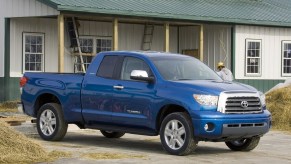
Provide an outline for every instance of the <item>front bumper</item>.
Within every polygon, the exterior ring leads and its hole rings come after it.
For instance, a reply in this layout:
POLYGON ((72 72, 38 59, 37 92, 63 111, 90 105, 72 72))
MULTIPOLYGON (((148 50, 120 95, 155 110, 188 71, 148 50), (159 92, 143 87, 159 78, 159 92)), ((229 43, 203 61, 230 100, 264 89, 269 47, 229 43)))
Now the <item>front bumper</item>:
POLYGON ((255 136, 259 136, 263 135, 268 132, 271 126, 271 115, 269 111, 265 110, 264 109, 263 113, 257 114, 225 114, 218 112, 204 111, 200 111, 198 115, 196 115, 200 117, 198 118, 192 117, 192 120, 194 128, 194 136, 200 140, 210 140, 225 141, 234 139, 247 138, 255 136))

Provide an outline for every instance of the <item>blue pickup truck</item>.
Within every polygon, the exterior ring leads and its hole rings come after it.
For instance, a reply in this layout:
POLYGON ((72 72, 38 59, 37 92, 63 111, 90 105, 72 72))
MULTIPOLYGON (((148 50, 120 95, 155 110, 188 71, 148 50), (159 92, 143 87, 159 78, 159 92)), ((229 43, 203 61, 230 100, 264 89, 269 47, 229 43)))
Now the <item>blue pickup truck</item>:
POLYGON ((264 96, 251 86, 229 81, 224 81, 210 68, 195 58, 178 54, 155 52, 137 52, 118 51, 114 52, 104 52, 97 55, 93 60, 85 74, 49 73, 25 73, 20 82, 22 92, 21 99, 23 106, 23 111, 28 115, 36 118, 37 128, 39 134, 42 139, 52 141, 60 140, 66 135, 68 124, 75 124, 82 128, 99 129, 104 136, 110 138, 120 138, 126 133, 146 135, 159 135, 163 147, 168 153, 176 155, 186 155, 190 153, 196 148, 199 141, 225 142, 230 149, 236 151, 249 151, 255 148, 258 144, 261 136, 268 132, 271 126, 271 114, 266 108, 264 96))

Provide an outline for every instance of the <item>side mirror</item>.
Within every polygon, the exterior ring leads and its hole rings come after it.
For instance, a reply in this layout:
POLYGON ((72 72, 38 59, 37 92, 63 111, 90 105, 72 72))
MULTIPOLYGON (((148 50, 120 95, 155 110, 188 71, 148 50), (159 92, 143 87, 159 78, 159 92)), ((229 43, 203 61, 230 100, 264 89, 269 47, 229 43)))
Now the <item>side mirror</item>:
POLYGON ((134 70, 131 72, 130 79, 142 81, 145 81, 150 83, 154 82, 154 78, 153 77, 149 77, 147 72, 143 70, 134 70))

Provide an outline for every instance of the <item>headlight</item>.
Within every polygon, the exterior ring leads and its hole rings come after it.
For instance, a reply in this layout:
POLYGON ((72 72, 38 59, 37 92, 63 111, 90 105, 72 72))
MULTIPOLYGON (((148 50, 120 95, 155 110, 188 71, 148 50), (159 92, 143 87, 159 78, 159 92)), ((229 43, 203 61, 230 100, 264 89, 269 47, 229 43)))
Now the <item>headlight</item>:
POLYGON ((263 107, 266 106, 265 98, 265 94, 261 92, 259 92, 260 94, 260 98, 261 104, 263 107))
POLYGON ((199 104, 207 106, 217 106, 218 100, 218 96, 208 95, 202 95, 194 94, 193 96, 194 98, 199 104))

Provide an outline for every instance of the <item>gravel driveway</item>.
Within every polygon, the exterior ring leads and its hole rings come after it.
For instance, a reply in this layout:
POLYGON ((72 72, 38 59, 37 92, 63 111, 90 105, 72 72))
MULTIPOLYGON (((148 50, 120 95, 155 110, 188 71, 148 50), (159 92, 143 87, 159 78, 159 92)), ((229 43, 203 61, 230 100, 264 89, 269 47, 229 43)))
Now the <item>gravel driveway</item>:
POLYGON ((236 152, 229 150, 225 144, 221 142, 216 143, 208 142, 199 142, 198 147, 195 152, 187 156, 177 156, 169 155, 163 150, 158 136, 153 137, 128 134, 119 139, 110 139, 103 137, 101 133, 97 130, 81 130, 74 125, 70 126, 67 134, 61 142, 49 142, 41 140, 36 131, 35 127, 30 123, 25 123, 14 128, 34 138, 50 151, 55 150, 70 152, 72 153, 72 158, 65 158, 52 162, 61 164, 66 163, 164 163, 170 164, 171 163, 179 164, 192 163, 213 163, 217 164, 221 163, 242 164, 251 163, 278 164, 291 163, 291 134, 277 131, 272 131, 262 137, 259 146, 251 152, 236 152), (97 159, 85 158, 84 155, 92 153, 94 154, 103 153, 110 153, 127 155, 127 158, 113 159, 109 156, 108 159, 97 159))

